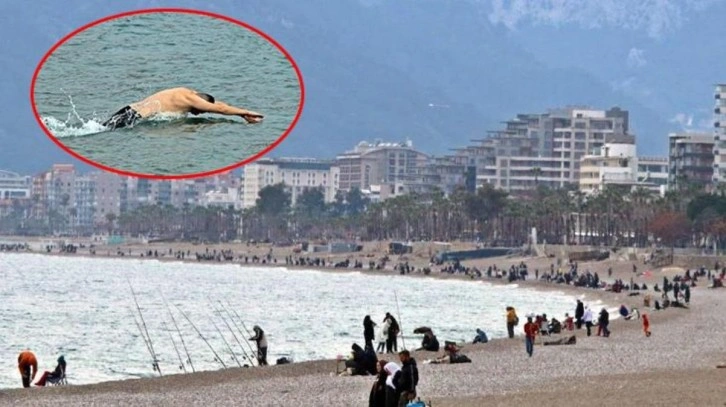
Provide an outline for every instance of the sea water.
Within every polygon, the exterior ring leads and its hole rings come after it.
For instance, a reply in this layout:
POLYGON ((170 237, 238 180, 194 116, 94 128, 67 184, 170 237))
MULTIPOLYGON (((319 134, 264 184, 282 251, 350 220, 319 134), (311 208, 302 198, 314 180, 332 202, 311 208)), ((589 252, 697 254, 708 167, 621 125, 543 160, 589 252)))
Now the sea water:
POLYGON ((476 328, 481 328, 492 338, 506 337, 505 306, 515 306, 521 319, 528 313, 544 313, 561 318, 565 312, 574 312, 575 297, 556 292, 545 292, 509 285, 492 285, 484 282, 398 276, 367 275, 363 272, 336 273, 307 270, 249 267, 231 264, 186 263, 136 259, 68 257, 28 254, 0 253, 0 360, 4 361, 0 370, 0 388, 21 386, 16 364, 18 352, 28 347, 37 354, 40 370, 53 370, 57 356, 63 354, 68 364, 68 382, 75 384, 154 376, 150 355, 134 319, 140 322, 129 284, 133 287, 163 374, 181 373, 170 334, 184 356, 181 341, 169 315, 169 308, 176 320, 196 371, 222 368, 211 351, 176 307, 184 311, 227 366, 237 366, 225 344, 225 339, 243 364, 245 356, 224 321, 231 326, 246 352, 250 352, 235 325, 251 330, 256 323, 268 334, 270 363, 283 356, 299 361, 329 358, 348 354, 352 343, 364 344, 362 321, 367 314, 379 325, 387 311, 400 318, 406 348, 420 347, 421 336, 411 333, 418 326, 432 326, 440 341, 472 341, 476 328), (214 314, 214 308, 222 310, 217 300, 242 319, 233 321, 222 311, 223 318, 214 314), (224 341, 216 329, 215 323, 224 336, 224 341))
POLYGON ((35 89, 36 105, 43 122, 64 145, 90 160, 122 170, 148 174, 189 174, 213 170, 237 163, 261 151, 280 137, 291 124, 299 105, 300 86, 292 65, 280 51, 262 37, 243 27, 211 17, 174 13, 153 13, 112 20, 83 31, 60 46, 47 60, 38 76, 35 89), (250 126, 241 117, 213 115, 164 117, 142 122, 130 128, 107 131, 101 124, 119 109, 163 89, 185 86, 212 95, 218 100, 265 114, 265 121, 250 126))

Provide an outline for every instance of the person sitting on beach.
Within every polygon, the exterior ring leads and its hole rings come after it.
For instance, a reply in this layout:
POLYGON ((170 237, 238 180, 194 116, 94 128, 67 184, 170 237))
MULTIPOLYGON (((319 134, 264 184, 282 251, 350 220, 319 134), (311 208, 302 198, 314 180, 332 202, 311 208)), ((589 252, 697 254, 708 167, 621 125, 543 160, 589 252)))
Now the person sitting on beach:
POLYGON ((439 342, 437 338, 432 331, 425 331, 423 339, 421 348, 417 349, 418 352, 422 350, 427 351, 438 352, 440 347, 439 342))
POLYGON ((548 319, 545 313, 541 316, 537 316, 536 319, 536 323, 538 324, 541 336, 542 335, 549 335, 548 319))
POLYGON ((477 327, 476 332, 477 334, 473 341, 474 344, 479 343, 486 343, 488 342, 488 338, 485 332, 478 328, 477 327))
POLYGON ((544 346, 565 345, 575 345, 576 343, 576 335, 572 335, 568 337, 563 337, 555 340, 545 341, 543 343, 544 346))
POLYGON ((132 103, 122 108, 103 123, 104 127, 114 129, 132 126, 140 120, 164 113, 177 114, 187 114, 198 115, 202 113, 211 113, 240 116, 249 123, 256 123, 261 121, 264 116, 252 111, 232 106, 217 100, 211 95, 186 88, 180 87, 160 91, 140 101, 132 103))
POLYGON ((48 383, 55 384, 64 379, 66 370, 66 362, 62 354, 57 360, 57 365, 53 372, 46 371, 42 374, 40 378, 35 384, 37 386, 44 386, 48 383))
POLYGON ((445 352, 444 356, 432 360, 428 363, 435 364, 446 364, 471 363, 471 359, 469 359, 466 355, 462 354, 460 350, 454 342, 445 341, 444 353, 445 352))
POLYGON ((562 325, 557 319, 553 317, 548 325, 548 332, 550 335, 553 334, 560 334, 562 330, 562 325))
POLYGON ((640 318, 640 314, 638 309, 634 307, 633 307, 628 315, 623 318, 626 320, 639 320, 640 318))
POLYGON ((624 317, 627 317, 630 313, 627 308, 624 304, 621 304, 619 311, 620 315, 624 317))
POLYGON ((347 360, 345 363, 350 375, 376 375, 376 370, 377 357, 372 348, 362 349, 358 344, 354 343, 352 346, 352 352, 351 359, 347 360))

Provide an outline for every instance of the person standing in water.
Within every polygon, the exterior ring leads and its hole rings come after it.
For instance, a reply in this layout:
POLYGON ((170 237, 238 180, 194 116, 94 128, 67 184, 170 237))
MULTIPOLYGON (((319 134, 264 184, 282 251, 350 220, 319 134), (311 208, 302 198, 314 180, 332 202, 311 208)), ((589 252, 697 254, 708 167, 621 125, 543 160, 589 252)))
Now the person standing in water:
POLYGON ((22 384, 24 388, 29 388, 31 383, 35 378, 37 374, 38 369, 38 365, 36 357, 30 350, 26 349, 19 354, 18 359, 18 368, 21 374, 22 384))
POLYGON ((197 92, 191 89, 179 87, 160 91, 140 101, 132 103, 122 108, 104 122, 103 126, 114 129, 132 126, 140 120, 164 113, 173 114, 187 114, 198 115, 202 113, 213 113, 227 115, 240 116, 249 123, 258 123, 263 119, 263 115, 246 109, 232 106, 217 100, 209 94, 197 92))
POLYGON ((253 328, 255 335, 248 340, 253 340, 256 342, 258 350, 258 365, 263 366, 268 365, 267 360, 267 353, 268 345, 265 332, 256 324, 253 328))

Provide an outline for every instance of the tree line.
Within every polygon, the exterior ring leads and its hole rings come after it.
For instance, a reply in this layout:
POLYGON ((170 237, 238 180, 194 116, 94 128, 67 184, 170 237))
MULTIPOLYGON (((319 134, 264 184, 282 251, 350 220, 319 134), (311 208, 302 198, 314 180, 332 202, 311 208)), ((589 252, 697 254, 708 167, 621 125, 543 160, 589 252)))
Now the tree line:
MULTIPOLYGON (((74 233, 87 234, 100 231, 113 234, 215 242, 238 240, 252 240, 285 243, 302 240, 432 240, 437 241, 476 240, 486 245, 511 247, 527 244, 535 229, 539 243, 646 247, 656 242, 670 247, 703 246, 723 248, 726 244, 726 198, 722 192, 707 194, 695 189, 680 189, 660 195, 649 190, 607 185, 600 193, 588 196, 573 188, 552 189, 542 186, 513 196, 487 185, 470 192, 461 187, 447 196, 440 190, 402 195, 374 203, 359 190, 339 191, 332 202, 326 202, 323 189, 309 188, 300 193, 293 205, 291 193, 284 184, 276 184, 262 188, 254 207, 241 210, 230 207, 185 205, 181 207, 160 204, 142 205, 118 215, 108 214, 102 224, 74 233)), ((50 234, 69 229, 71 210, 53 211, 44 220, 27 216, 29 203, 16 202, 0 219, 0 234, 50 234)))

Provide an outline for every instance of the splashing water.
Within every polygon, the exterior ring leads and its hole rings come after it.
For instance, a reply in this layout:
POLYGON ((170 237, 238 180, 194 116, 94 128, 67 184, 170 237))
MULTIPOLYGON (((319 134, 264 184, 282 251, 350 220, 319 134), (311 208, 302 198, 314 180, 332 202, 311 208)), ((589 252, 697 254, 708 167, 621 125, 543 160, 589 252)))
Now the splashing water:
MULTIPOLYGON (((94 111, 93 117, 89 119, 85 119, 79 115, 77 111, 71 95, 67 95, 69 100, 71 110, 65 120, 61 120, 51 116, 41 116, 42 120, 45 125, 56 138, 86 136, 101 133, 109 130, 109 128, 103 125, 103 121, 97 118, 94 111)), ((187 114, 177 113, 159 113, 145 120, 151 122, 167 122, 185 118, 187 114)), ((130 128, 135 126, 128 126, 130 128)))

